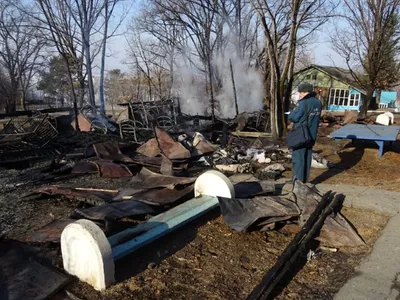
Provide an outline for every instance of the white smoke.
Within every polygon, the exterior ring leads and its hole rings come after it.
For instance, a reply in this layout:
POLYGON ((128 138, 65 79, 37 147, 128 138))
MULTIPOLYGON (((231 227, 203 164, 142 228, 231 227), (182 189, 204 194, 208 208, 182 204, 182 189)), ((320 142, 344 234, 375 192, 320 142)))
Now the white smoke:
POLYGON ((201 78, 201 73, 193 66, 187 63, 183 64, 183 65, 176 68, 174 73, 175 83, 175 90, 178 94, 181 108, 181 111, 186 114, 193 115, 204 115, 206 111, 207 104, 207 95, 205 83, 205 79, 201 78))
POLYGON ((232 77, 229 60, 229 57, 231 59, 236 92, 239 113, 246 112, 254 112, 263 108, 263 99, 264 95, 263 88, 263 84, 261 74, 252 68, 248 68, 246 61, 238 57, 236 53, 231 53, 230 56, 226 55, 217 57, 214 61, 214 65, 218 68, 222 83, 222 88, 216 96, 216 100, 218 100, 220 104, 220 111, 223 117, 234 117, 236 113, 232 77))
MULTIPOLYGON (((212 62, 213 68, 218 74, 222 87, 219 91, 214 91, 214 98, 216 101, 216 115, 220 117, 229 118, 235 117, 236 113, 232 80, 229 59, 231 59, 237 97, 239 113, 246 112, 254 112, 262 109, 264 96, 263 85, 261 74, 252 68, 249 69, 247 60, 241 59, 232 49, 228 49, 222 54, 214 57, 212 62)), ((183 113, 193 115, 200 114, 198 115, 211 114, 209 94, 208 96, 205 75, 188 63, 183 63, 182 66, 178 67, 174 73, 175 81, 175 87, 179 94, 181 109, 183 113)))

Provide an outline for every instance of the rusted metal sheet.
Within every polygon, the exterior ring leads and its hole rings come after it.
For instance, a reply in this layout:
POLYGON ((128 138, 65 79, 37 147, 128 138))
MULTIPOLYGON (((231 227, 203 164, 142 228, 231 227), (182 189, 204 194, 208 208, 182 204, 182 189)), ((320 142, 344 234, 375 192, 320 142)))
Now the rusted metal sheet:
POLYGON ((155 131, 156 137, 160 148, 162 153, 166 155, 169 159, 186 159, 191 157, 190 151, 184 147, 181 143, 177 142, 165 131, 157 127, 156 126, 155 131))
POLYGON ((143 167, 139 174, 133 177, 130 182, 130 187, 137 189, 149 189, 161 187, 165 187, 170 189, 174 189, 176 185, 185 185, 193 183, 197 178, 183 177, 179 177, 163 175, 155 173, 143 167))
MULTIPOLYGON (((321 230, 319 235, 316 239, 326 245, 339 248, 339 247, 348 246, 352 247, 365 245, 366 244, 348 220, 343 217, 339 211, 334 214, 328 216, 321 230)), ((322 196, 306 185, 300 182, 296 181, 294 186, 293 193, 296 197, 297 204, 302 211, 300 222, 302 224, 307 220, 315 209, 322 198, 322 196)))
POLYGON ((137 164, 138 165, 150 167, 160 167, 162 163, 162 157, 151 157, 139 156, 135 156, 133 159, 133 163, 137 164))
MULTIPOLYGON (((268 224, 268 218, 284 217, 284 219, 298 216, 300 215, 300 211, 298 207, 294 202, 278 197, 256 197, 251 199, 231 199, 219 198, 220 208, 225 222, 232 228, 237 231, 247 231, 261 223, 263 227, 268 224)), ((275 220, 270 221, 274 222, 275 220)))
POLYGON ((164 155, 162 155, 162 164, 160 168, 160 173, 164 175, 172 176, 174 174, 173 169, 173 163, 164 155))
POLYGON ((205 141, 200 141, 195 147, 196 150, 198 155, 202 155, 212 153, 216 150, 207 142, 205 141))
POLYGON ((76 163, 71 172, 71 173, 76 174, 85 174, 98 173, 100 172, 99 167, 95 162, 87 162, 81 161, 76 163))
POLYGON ((195 150, 193 153, 193 155, 202 155, 212 153, 214 152, 216 148, 211 143, 206 140, 202 134, 198 133, 196 133, 194 138, 193 141, 193 145, 195 150))
MULTIPOLYGON (((151 168, 160 169, 162 164, 162 157, 152 157, 138 156, 140 155, 133 157, 133 164, 137 165, 151 168)), ((173 163, 173 170, 176 171, 180 171, 187 168, 187 164, 183 161, 178 161, 174 160, 173 163)))
POLYGON ((113 141, 109 141, 102 143, 94 144, 93 146, 95 151, 98 158, 104 160, 122 162, 132 162, 132 159, 127 156, 122 154, 119 147, 118 141, 112 140, 113 141))
POLYGON ((133 175, 129 169, 128 168, 128 167, 122 164, 116 164, 112 162, 106 161, 98 161, 94 162, 98 165, 100 172, 100 176, 106 178, 115 178, 128 177, 132 177, 133 175))
POLYGON ((131 198, 144 203, 152 205, 169 205, 174 203, 182 199, 187 197, 188 199, 194 197, 193 191, 194 189, 194 185, 189 186, 178 189, 178 188, 171 190, 167 188, 156 189, 135 193, 131 198))
POLYGON ((121 188, 120 190, 119 188, 118 194, 112 199, 115 201, 130 200, 134 194, 140 193, 144 191, 147 191, 147 189, 143 189, 127 188, 121 188))
POLYGON ((1 241, 0 252, 0 299, 15 300, 39 300, 46 299, 54 294, 69 282, 70 279, 57 271, 38 262, 37 255, 40 249, 32 247, 20 242, 12 241, 1 241))
POLYGON ((71 173, 76 174, 88 174, 99 173, 101 177, 108 178, 132 177, 133 175, 127 166, 122 164, 117 164, 109 161, 105 161, 99 160, 101 161, 89 162, 78 162, 72 169, 71 173))
POLYGON ((25 240, 28 242, 39 243, 48 242, 59 243, 62 232, 66 226, 76 221, 77 220, 71 219, 65 219, 63 220, 54 220, 38 230, 37 230, 30 236, 25 240))
POLYGON ((126 217, 142 216, 155 213, 154 209, 148 205, 139 201, 132 200, 128 201, 116 202, 94 207, 82 209, 76 209, 75 212, 80 215, 86 218, 93 220, 105 220, 109 221, 116 220, 126 217))
MULTIPOLYGON (((66 226, 76 221, 75 219, 63 219, 59 220, 54 220, 41 228, 37 230, 30 236, 26 240, 27 242, 34 243, 42 243, 46 242, 59 243, 61 236, 62 232, 66 226)), ((104 232, 105 230, 104 225, 100 223, 96 223, 104 232)))
POLYGON ((155 157, 161 153, 159 148, 158 143, 156 138, 152 138, 142 145, 137 149, 137 153, 149 157, 155 157))

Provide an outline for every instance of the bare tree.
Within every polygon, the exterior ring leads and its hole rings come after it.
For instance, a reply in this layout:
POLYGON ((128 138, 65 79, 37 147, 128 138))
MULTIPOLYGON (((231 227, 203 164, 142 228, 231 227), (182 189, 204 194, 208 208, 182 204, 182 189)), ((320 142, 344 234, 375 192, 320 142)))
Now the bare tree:
POLYGON ((294 66, 297 46, 325 23, 335 6, 330 0, 315 0, 311 1, 301 0, 280 0, 271 2, 266 0, 249 0, 253 8, 257 13, 260 19, 265 40, 264 55, 264 59, 265 69, 269 69, 269 93, 265 96, 269 98, 270 108, 271 130, 274 137, 280 137, 286 132, 286 126, 284 116, 285 107, 289 107, 290 96, 293 82, 294 66))
POLYGON ((218 10, 218 2, 216 1, 207 0, 199 2, 191 0, 190 1, 176 0, 168 0, 164 1, 158 0, 153 0, 169 22, 175 22, 185 30, 187 38, 197 54, 202 66, 197 67, 204 72, 206 79, 208 89, 208 93, 210 97, 212 118, 214 119, 215 115, 215 104, 213 84, 215 82, 213 74, 212 62, 213 58, 213 51, 216 47, 219 36, 215 34, 219 32, 220 26, 214 26, 218 10))
POLYGON ((44 44, 42 37, 37 32, 34 24, 29 22, 28 18, 20 11, 15 9, 13 3, 2 2, 0 5, 0 66, 3 72, 7 77, 7 80, 0 82, 2 92, 6 95, 5 109, 7 113, 11 113, 15 112, 18 99, 21 98, 21 106, 25 108, 26 93, 31 84, 31 80, 37 69, 40 52, 44 44))
POLYGON ((312 50, 308 48, 305 48, 299 47, 298 51, 296 51, 296 54, 294 67, 294 71, 297 72, 301 70, 310 66, 315 63, 315 56, 312 50))
POLYGON ((101 64, 100 73, 100 87, 99 85, 100 93, 99 95, 100 99, 101 109, 102 113, 105 113, 104 87, 105 67, 106 49, 107 41, 109 33, 108 31, 110 19, 113 13, 115 7, 119 0, 104 0, 104 14, 103 12, 104 24, 102 44, 101 64))
MULTIPOLYGON (((134 38, 138 34, 149 35, 147 46, 144 50, 149 51, 158 67, 169 73, 169 86, 167 87, 168 91, 166 97, 170 99, 175 80, 175 76, 174 76, 177 57, 184 52, 184 43, 183 28, 176 22, 168 20, 157 5, 153 4, 143 9, 139 15, 134 19, 131 26, 129 26, 128 31, 129 35, 134 38)), ((131 40, 130 44, 130 51, 134 48, 131 40)))
POLYGON ((363 100, 362 108, 360 111, 360 117, 365 117, 371 102, 375 90, 383 90, 397 85, 400 78, 400 66, 398 57, 398 53, 400 49, 400 29, 399 16, 400 0, 344 0, 344 10, 345 14, 342 16, 346 24, 344 28, 338 28, 335 33, 332 40, 335 51, 344 58, 353 77, 366 91, 366 96, 363 100))
POLYGON ((92 64, 93 60, 92 49, 91 37, 93 33, 93 30, 97 31, 96 25, 105 7, 109 8, 108 1, 100 0, 64 0, 65 4, 69 11, 70 16, 72 17, 80 30, 82 39, 83 51, 85 59, 87 76, 89 93, 89 103, 93 106, 95 106, 95 95, 93 78, 92 69, 92 64))
POLYGON ((53 45, 64 60, 67 69, 74 109, 77 129, 79 130, 79 126, 77 118, 78 116, 77 93, 73 77, 76 71, 79 79, 81 103, 83 102, 84 94, 84 81, 82 57, 80 50, 82 49, 82 42, 76 25, 73 18, 69 12, 68 2, 73 0, 36 0, 39 10, 40 15, 35 17, 42 22, 43 31, 44 30, 49 33, 53 45))

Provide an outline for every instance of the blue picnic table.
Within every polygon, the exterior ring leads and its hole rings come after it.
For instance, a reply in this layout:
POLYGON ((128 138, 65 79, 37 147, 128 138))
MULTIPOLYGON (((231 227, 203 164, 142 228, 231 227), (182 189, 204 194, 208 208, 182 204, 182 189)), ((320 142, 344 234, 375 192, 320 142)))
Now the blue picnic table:
POLYGON ((331 137, 335 138, 335 151, 337 142, 342 139, 351 139, 354 145, 354 140, 367 140, 374 141, 379 147, 379 157, 382 157, 384 148, 384 143, 388 141, 391 145, 396 140, 400 130, 400 126, 387 126, 375 125, 353 124, 348 124, 332 133, 331 137))

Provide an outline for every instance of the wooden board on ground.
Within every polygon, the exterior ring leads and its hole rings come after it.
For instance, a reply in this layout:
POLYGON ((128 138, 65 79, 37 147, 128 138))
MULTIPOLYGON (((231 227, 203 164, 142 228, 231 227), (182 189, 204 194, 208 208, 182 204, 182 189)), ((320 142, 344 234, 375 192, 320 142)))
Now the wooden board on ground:
POLYGON ((262 137, 272 137, 272 135, 271 133, 261 132, 250 132, 238 131, 234 131, 236 132, 231 132, 232 135, 239 137, 259 138, 262 137))

